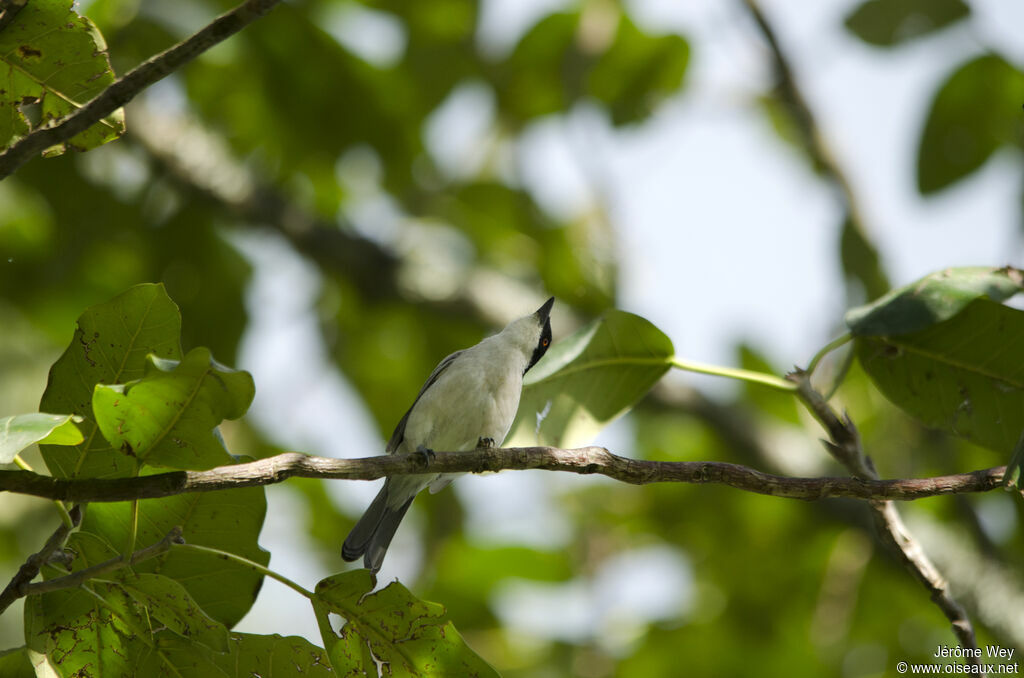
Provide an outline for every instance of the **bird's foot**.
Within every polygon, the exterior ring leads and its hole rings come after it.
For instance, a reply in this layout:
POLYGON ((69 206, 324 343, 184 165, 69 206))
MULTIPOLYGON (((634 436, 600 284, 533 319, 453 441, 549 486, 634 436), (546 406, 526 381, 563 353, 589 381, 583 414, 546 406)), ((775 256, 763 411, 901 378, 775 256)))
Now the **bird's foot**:
POLYGON ((485 438, 481 437, 482 438, 478 438, 477 445, 477 449, 489 449, 495 447, 495 440, 489 437, 485 438))
POLYGON ((417 446, 415 453, 421 456, 422 462, 425 468, 429 466, 431 461, 436 458, 435 452, 421 444, 417 446))

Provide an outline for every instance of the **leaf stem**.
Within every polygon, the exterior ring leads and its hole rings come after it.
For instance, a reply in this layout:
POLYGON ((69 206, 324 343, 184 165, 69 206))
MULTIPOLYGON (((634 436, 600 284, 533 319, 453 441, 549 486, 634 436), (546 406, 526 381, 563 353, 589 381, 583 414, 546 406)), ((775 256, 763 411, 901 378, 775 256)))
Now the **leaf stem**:
POLYGON ((270 577, 291 588, 311 601, 316 595, 283 575, 256 562, 232 553, 201 545, 184 543, 185 544, 174 544, 173 549, 191 550, 210 554, 228 560, 232 560, 266 576, 270 577))
POLYGON ((852 334, 848 332, 829 342, 816 353, 805 370, 810 375, 812 375, 820 362, 830 352, 839 348, 852 340, 852 334))
POLYGON ((671 357, 668 363, 673 367, 687 371, 729 378, 758 384, 782 391, 792 393, 796 391, 796 385, 790 381, 770 374, 737 368, 733 368, 707 364, 671 357))

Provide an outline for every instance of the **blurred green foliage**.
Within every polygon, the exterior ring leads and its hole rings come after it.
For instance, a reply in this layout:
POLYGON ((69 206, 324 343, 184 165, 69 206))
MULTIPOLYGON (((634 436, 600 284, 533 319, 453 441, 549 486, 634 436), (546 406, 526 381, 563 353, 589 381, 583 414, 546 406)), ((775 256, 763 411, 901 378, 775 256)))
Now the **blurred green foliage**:
MULTIPOLYGON (((686 36, 656 33, 616 2, 588 1, 539 18, 505 50, 482 43, 477 30, 482 8, 470 0, 423 3, 302 0, 287 3, 159 85, 135 105, 194 123, 216 141, 217 149, 198 135, 174 139, 179 160, 231 159, 213 175, 226 178, 239 168, 286 202, 289 210, 344 233, 366 253, 393 255, 401 263, 373 280, 317 256, 320 331, 335 364, 357 392, 385 437, 440 356, 474 342, 496 324, 468 294, 481 271, 551 295, 586 319, 616 303, 616 255, 606 213, 567 218, 547 212, 500 159, 530 126, 587 105, 616 126, 641 128, 664 101, 686 91, 691 52, 686 36), (478 169, 450 177, 424 140, 432 116, 460 86, 482 87, 494 101, 488 154, 478 169), (339 38, 355 30, 337 12, 371 12, 400 35, 393 58, 373 59, 339 38), (435 271, 413 275, 414 231, 443 249, 454 283, 436 289, 435 271), (367 192, 389 206, 389 218, 358 218, 356 208, 367 192), (369 157, 357 176, 369 189, 345 181, 346 160, 369 157)), ((419 597, 442 602, 468 644, 506 676, 751 675, 859 676, 888 674, 897 659, 925 661, 939 644, 952 644, 945 619, 872 536, 867 509, 858 502, 833 500, 808 505, 719 488, 663 486, 632 487, 575 479, 552 494, 570 526, 565 544, 557 549, 479 541, 464 534, 458 496, 452 491, 418 503, 427 544, 419 578, 406 583, 419 597), (554 586, 593 582, 612 556, 656 543, 684 555, 692 568, 692 597, 668 617, 619 627, 613 610, 605 634, 553 638, 506 627, 496 596, 511 580, 554 586)), ((259 217, 259 202, 234 183, 214 192, 193 169, 155 151, 128 108, 128 135, 87 154, 31 161, 0 186, 0 416, 35 410, 47 370, 69 340, 80 311, 141 282, 163 282, 182 312, 181 347, 209 346, 216 360, 233 365, 249 319, 250 265, 233 243, 239 234, 267 237, 308 255, 318 241, 293 220, 259 217), (258 205, 244 214, 228 197, 258 205)), ((785 395, 749 387, 718 399, 678 404, 651 396, 637 406, 623 451, 640 458, 733 461, 777 471, 796 461, 821 473, 843 473, 812 447, 818 433, 785 395)), ((970 175, 1000 149, 1020 163, 1024 82, 1020 65, 995 52, 949 65, 920 124, 917 183, 922 194, 935 193, 970 175)), ((927 476, 1006 463, 1003 455, 925 429, 888 404, 856 364, 839 394, 883 476, 927 476)), ((117 74, 190 34, 232 2, 207 0, 171 5, 153 0, 94 0, 79 7, 103 32, 117 74)), ((1021 502, 995 496, 917 502, 904 509, 914 522, 953 536, 958 547, 1018 570, 1024 558, 1021 502)), ((869 2, 851 11, 846 25, 860 40, 894 49, 944 26, 968 25, 972 18, 961 2, 869 2)), ((44 502, 6 497, 0 524, 0 563, 11 573, 55 526, 56 515, 44 502)), ((349 524, 319 483, 302 480, 286 484, 308 509, 305 529, 333 572, 339 566, 337 548, 349 524)), ((866 234, 846 223, 836 259, 870 300, 887 288, 884 268, 866 234)), ((161 573, 193 581, 189 594, 226 625, 238 621, 252 599, 216 602, 220 584, 200 559, 181 559, 161 573)), ((152 504, 143 541, 153 541, 183 516, 211 529, 231 502, 181 497, 152 504)), ((128 535, 91 529, 104 511, 109 524, 127 523, 124 504, 99 507, 76 540, 91 560, 109 557, 128 535)), ((255 542, 264 504, 252 495, 236 535, 255 560, 267 559, 255 542)), ((795 138, 799 120, 781 112, 778 90, 762 98, 780 133, 795 138)), ((278 449, 245 423, 235 433, 245 451, 265 457, 278 449)), ((1013 643, 1006 627, 976 614, 980 642, 1013 643)), ((3 648, 23 643, 14 607, 0 619, 3 648)), ((768 369, 756 343, 739 352, 744 368, 768 369)), ((274 650, 267 638, 233 635, 238 646, 274 650)), ((26 661, 21 655, 0 655, 0 668, 22 672, 26 661)), ((224 547, 222 534, 209 534, 209 544, 224 547)))

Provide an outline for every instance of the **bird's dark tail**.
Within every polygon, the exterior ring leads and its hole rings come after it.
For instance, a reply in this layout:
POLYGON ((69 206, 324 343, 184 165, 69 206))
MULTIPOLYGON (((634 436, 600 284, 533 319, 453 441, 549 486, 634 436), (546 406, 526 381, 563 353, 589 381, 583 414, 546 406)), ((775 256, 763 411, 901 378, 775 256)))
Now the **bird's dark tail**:
POLYGON ((341 554, 344 561, 353 561, 363 555, 365 567, 376 573, 380 568, 388 548, 402 519, 413 501, 414 495, 398 507, 388 506, 390 479, 388 480, 363 515, 352 529, 343 544, 341 554))

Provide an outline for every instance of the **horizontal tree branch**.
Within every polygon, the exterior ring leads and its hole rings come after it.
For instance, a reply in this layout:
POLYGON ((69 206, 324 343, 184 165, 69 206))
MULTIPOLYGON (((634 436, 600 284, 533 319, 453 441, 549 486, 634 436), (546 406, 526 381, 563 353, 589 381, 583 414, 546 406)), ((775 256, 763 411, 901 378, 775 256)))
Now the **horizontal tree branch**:
POLYGON ((223 14, 195 34, 147 60, 114 82, 101 93, 82 107, 65 117, 55 125, 37 129, 23 137, 0 154, 0 180, 11 174, 27 161, 53 145, 67 141, 120 108, 147 87, 167 76, 213 46, 233 35, 271 9, 279 0, 247 0, 232 10, 223 14))
POLYGON ((602 475, 631 484, 663 482, 724 485, 751 492, 794 499, 815 500, 831 497, 846 497, 870 500, 912 500, 933 496, 993 490, 1000 486, 1005 466, 933 478, 884 480, 842 477, 799 478, 769 474, 745 466, 722 462, 676 462, 637 460, 616 455, 599 446, 570 449, 547 447, 497 448, 458 452, 437 452, 425 468, 422 455, 417 454, 348 459, 333 459, 290 452, 252 462, 199 471, 179 471, 132 478, 60 479, 24 471, 0 471, 0 490, 74 502, 104 502, 161 497, 190 492, 201 492, 273 484, 291 477, 361 480, 372 480, 391 475, 424 473, 493 472, 503 470, 543 470, 602 475))

